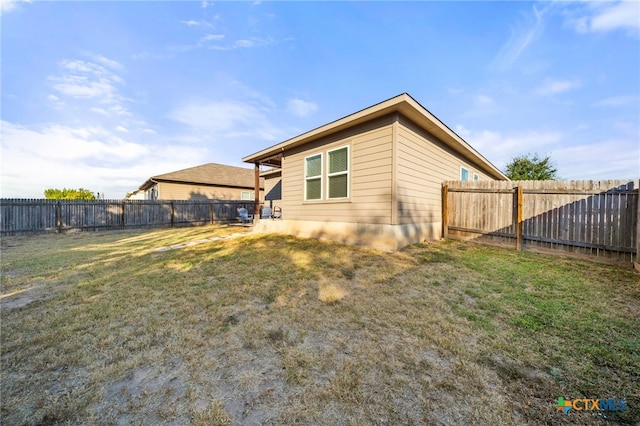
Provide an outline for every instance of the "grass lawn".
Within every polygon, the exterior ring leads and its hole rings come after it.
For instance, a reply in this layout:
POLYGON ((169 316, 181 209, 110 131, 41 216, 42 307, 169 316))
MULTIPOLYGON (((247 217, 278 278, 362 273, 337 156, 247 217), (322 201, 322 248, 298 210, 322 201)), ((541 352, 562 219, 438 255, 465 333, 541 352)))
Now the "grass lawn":
POLYGON ((200 240, 237 232, 238 228, 212 227, 2 238, 0 423, 5 424, 276 424, 633 424, 640 424, 640 275, 632 271, 595 263, 451 241, 411 246, 392 254, 312 240, 248 234, 226 239, 200 240), (554 408, 557 398, 626 399, 626 411, 571 411, 566 415, 554 408), (155 249, 192 241, 201 243, 171 250, 155 249))

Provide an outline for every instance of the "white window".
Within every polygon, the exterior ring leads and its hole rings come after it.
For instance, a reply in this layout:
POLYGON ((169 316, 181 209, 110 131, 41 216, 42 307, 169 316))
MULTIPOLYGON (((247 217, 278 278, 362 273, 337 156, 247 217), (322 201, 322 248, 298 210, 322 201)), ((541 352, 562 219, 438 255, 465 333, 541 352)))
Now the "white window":
POLYGON ((479 175, 475 173, 473 175, 473 181, 475 182, 479 181, 479 175))
POLYGON ((469 181, 469 170, 463 167, 461 167, 460 170, 460 180, 463 181, 469 181))
POLYGON ((322 154, 316 154, 305 158, 305 186, 304 190, 305 194, 305 200, 318 200, 322 199, 322 154))
POLYGON ((241 194, 241 200, 255 200, 255 191, 242 191, 241 194))
POLYGON ((343 147, 328 151, 327 167, 328 171, 327 176, 327 199, 349 198, 349 151, 348 146, 343 147))

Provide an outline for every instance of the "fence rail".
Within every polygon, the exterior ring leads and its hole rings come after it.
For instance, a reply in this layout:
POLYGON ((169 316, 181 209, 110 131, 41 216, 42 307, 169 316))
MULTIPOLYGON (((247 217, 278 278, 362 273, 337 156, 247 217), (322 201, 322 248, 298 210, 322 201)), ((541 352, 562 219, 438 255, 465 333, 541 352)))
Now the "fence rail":
POLYGON ((0 234, 63 232, 73 230, 87 231, 155 227, 171 227, 201 225, 212 223, 228 223, 236 221, 238 217, 237 209, 243 207, 252 212, 255 203, 248 201, 210 200, 161 200, 157 201, 145 200, 64 200, 26 199, 0 199, 0 234))
POLYGON ((638 259, 640 239, 638 235, 639 212, 638 181, 620 180, 601 181, 505 181, 463 182, 451 181, 443 183, 443 233, 445 238, 464 239, 473 239, 492 243, 511 244, 518 250, 560 251, 609 259, 614 261, 640 263, 638 259))

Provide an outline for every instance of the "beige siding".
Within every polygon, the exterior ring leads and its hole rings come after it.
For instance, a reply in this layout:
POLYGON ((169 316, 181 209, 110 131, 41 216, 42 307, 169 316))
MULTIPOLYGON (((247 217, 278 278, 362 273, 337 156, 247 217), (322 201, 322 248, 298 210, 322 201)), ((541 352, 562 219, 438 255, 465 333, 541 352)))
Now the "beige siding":
POLYGON ((286 152, 282 161, 282 183, 283 217, 287 219, 310 221, 327 221, 351 223, 366 223, 389 224, 391 220, 392 154, 392 129, 393 117, 387 116, 306 145, 301 149, 291 152, 286 152), (326 197, 326 171, 327 151, 349 145, 350 163, 350 195, 348 200, 304 201, 304 157, 318 153, 323 153, 323 198, 326 197))
POLYGON ((420 129, 407 119, 400 117, 398 129, 397 172, 397 189, 398 223, 403 224, 427 222, 441 222, 441 192, 442 182, 446 180, 460 180, 460 167, 468 168, 471 180, 475 172, 481 180, 493 180, 476 166, 426 132, 420 129))
MULTIPOLYGON (((225 187, 181 184, 175 183, 160 182, 158 185, 158 199, 165 200, 183 200, 212 199, 241 200, 241 191, 253 191, 253 189, 248 189, 225 187)), ((259 198, 265 198, 262 190, 259 198)))
POLYGON ((265 177, 265 198, 267 201, 278 202, 282 199, 282 182, 281 173, 278 173, 265 177))

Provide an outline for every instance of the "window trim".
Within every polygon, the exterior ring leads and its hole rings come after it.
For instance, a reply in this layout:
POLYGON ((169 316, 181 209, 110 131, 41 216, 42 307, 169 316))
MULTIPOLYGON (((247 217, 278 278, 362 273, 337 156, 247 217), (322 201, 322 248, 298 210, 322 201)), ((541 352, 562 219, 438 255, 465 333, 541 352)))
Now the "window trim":
POLYGON ((326 163, 327 161, 326 170, 326 182, 327 180, 326 189, 326 201, 344 200, 348 200, 350 197, 350 178, 351 172, 350 167, 351 163, 350 154, 350 145, 344 145, 326 151, 327 153, 326 163), (330 153, 332 152, 341 150, 346 148, 347 152, 347 167, 345 171, 330 173, 330 167, 329 163, 330 159, 330 153), (345 174, 347 178, 347 193, 345 197, 330 197, 329 192, 330 191, 329 178, 336 176, 340 176, 345 174))
POLYGON ((324 165, 323 152, 318 152, 304 157, 304 165, 303 169, 304 185, 304 201, 307 202, 308 201, 312 202, 323 201, 323 191, 324 187, 323 182, 324 178, 323 175, 324 169, 324 165), (309 199, 307 192, 307 182, 311 179, 318 179, 319 177, 320 183, 320 198, 309 199), (316 156, 320 156, 320 171, 319 175, 307 176, 307 171, 308 159, 316 156))
POLYGON ((469 169, 463 166, 461 166, 460 169, 460 181, 465 182, 469 181, 470 173, 469 169), (467 179, 463 179, 463 171, 466 171, 467 175, 467 179))
POLYGON ((240 199, 243 201, 251 201, 255 200, 255 191, 241 191, 241 194, 240 199), (243 194, 244 194, 247 193, 249 197, 250 198, 243 198, 243 194))

